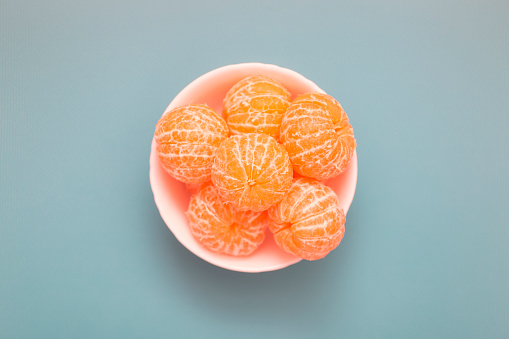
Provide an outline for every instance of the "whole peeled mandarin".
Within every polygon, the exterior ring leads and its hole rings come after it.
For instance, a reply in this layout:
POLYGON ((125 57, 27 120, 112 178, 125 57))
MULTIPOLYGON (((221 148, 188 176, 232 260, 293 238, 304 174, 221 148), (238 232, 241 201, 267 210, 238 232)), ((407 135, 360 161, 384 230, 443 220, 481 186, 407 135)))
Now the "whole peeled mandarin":
POLYGON ((259 247, 265 237, 265 230, 267 226, 267 212, 241 211, 236 210, 231 204, 225 203, 221 200, 215 187, 211 184, 207 184, 196 193, 192 195, 186 215, 189 221, 192 234, 203 246, 212 251, 237 256, 250 254, 259 247))
POLYGON ((349 122, 348 117, 339 103, 332 97, 326 94, 316 93, 309 93, 298 96, 292 103, 284 115, 281 125, 280 140, 289 154, 294 170, 302 176, 323 180, 337 176, 345 170, 351 159, 356 147, 356 143, 352 127, 349 122))
POLYGON ((233 86, 227 93, 223 103, 223 114, 230 129, 232 134, 257 133, 263 133, 278 138, 281 121, 284 113, 290 104, 290 94, 286 88, 279 82, 269 77, 263 76, 250 76, 243 79, 233 86))
POLYGON ((221 142, 228 137, 228 128, 223 118, 207 105, 190 105, 176 108, 165 113, 157 123, 155 133, 155 139, 157 143, 157 151, 161 165, 174 178, 188 184, 197 184, 209 181, 214 154, 221 142))
POLYGON ((252 134, 233 135, 221 143, 215 155, 211 178, 214 185, 223 199, 241 210, 247 210, 262 211, 267 209, 272 205, 282 200, 292 181, 292 168, 289 157, 283 146, 277 143, 275 139, 267 135, 250 133, 252 134))
POLYGON ((269 221, 269 227, 277 244, 284 250, 306 260, 315 260, 323 258, 339 245, 344 235, 345 214, 339 204, 338 198, 332 189, 314 179, 304 178, 295 179, 282 201, 268 209, 269 221))

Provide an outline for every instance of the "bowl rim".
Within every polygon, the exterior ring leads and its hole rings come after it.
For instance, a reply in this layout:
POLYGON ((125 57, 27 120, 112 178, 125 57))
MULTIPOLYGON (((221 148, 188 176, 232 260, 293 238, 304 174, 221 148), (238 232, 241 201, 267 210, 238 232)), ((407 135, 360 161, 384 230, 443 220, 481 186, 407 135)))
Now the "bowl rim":
POLYGON ((299 78, 299 81, 305 83, 310 87, 314 87, 317 92, 326 93, 312 81, 308 79, 299 73, 290 69, 271 64, 267 64, 258 62, 251 62, 249 63, 241 63, 222 66, 206 73, 200 76, 191 82, 180 91, 174 98, 167 107, 165 111, 166 112, 171 109, 175 108, 175 102, 177 102, 183 97, 187 96, 191 92, 193 88, 208 80, 207 78, 219 76, 224 73, 237 70, 241 70, 248 67, 250 68, 269 69, 283 75, 299 78))

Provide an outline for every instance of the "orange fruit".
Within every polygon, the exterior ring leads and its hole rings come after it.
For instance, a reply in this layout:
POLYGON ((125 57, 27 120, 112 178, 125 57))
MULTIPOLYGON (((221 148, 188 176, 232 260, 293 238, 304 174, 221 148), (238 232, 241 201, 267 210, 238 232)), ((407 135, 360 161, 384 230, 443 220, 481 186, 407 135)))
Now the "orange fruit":
POLYGON ((267 135, 250 133, 250 134, 237 135, 231 136, 220 144, 217 150, 214 160, 211 178, 223 200, 233 204, 237 209, 246 210, 262 211, 267 209, 272 205, 282 200, 292 181, 292 169, 289 157, 283 146, 277 143, 275 139, 267 135))
POLYGON ((214 186, 209 184, 204 186, 197 194, 192 195, 188 209, 186 213, 193 236, 205 247, 210 250, 231 255, 247 255, 253 252, 264 240, 267 223, 267 216, 265 211, 261 213, 252 211, 238 211, 230 204, 222 202, 214 186))
POLYGON ((223 103, 223 114, 225 117, 232 134, 255 133, 263 133, 277 138, 279 134, 279 130, 283 114, 290 104, 290 94, 282 84, 275 80, 265 76, 250 76, 243 79, 232 87, 227 93, 223 103))
POLYGON ((304 176, 323 180, 337 176, 345 170, 348 165, 356 147, 356 143, 352 127, 348 121, 348 117, 339 103, 332 97, 326 94, 314 93, 299 95, 292 103, 284 115, 281 125, 280 140, 288 152, 295 171, 304 176))
POLYGON ((282 201, 268 209, 269 223, 269 228, 272 232, 276 243, 285 251, 307 260, 314 260, 321 259, 338 246, 344 235, 345 214, 339 205, 338 199, 334 191, 329 187, 313 179, 301 178, 295 180, 282 201))
POLYGON ((228 137, 228 128, 223 118, 207 105, 190 105, 176 108, 165 113, 157 123, 155 133, 155 139, 157 143, 157 152, 162 166, 169 174, 178 180, 190 184, 202 183, 210 180, 210 175, 214 153, 221 142, 228 137))

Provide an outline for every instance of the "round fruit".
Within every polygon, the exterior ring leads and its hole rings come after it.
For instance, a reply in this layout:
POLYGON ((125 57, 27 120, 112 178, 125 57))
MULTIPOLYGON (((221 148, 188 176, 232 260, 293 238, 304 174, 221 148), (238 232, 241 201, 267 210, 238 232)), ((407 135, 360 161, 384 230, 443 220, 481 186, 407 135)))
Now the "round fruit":
POLYGON ((224 120, 212 109, 206 105, 191 105, 176 108, 165 113, 157 123, 155 133, 155 139, 158 145, 157 152, 162 166, 169 174, 178 180, 190 184, 202 183, 209 180, 214 153, 221 142, 228 137, 228 128, 224 120))
POLYGON ((279 134, 279 130, 282 118, 284 113, 290 104, 290 93, 278 82, 271 78, 263 76, 250 76, 243 79, 231 88, 224 99, 223 106, 223 113, 225 117, 232 134, 255 133, 263 133, 277 138, 279 134))
POLYGON ((261 213, 252 211, 238 211, 230 204, 222 202, 214 186, 209 184, 204 187, 196 194, 192 195, 187 213, 186 213, 190 226, 193 235, 203 246, 212 251, 238 256, 251 254, 264 240, 267 223, 267 219, 266 212, 261 213))
POLYGON ((280 140, 288 152, 295 171, 304 176, 323 180, 337 176, 345 170, 348 165, 356 147, 356 143, 352 127, 348 121, 348 117, 338 102, 332 97, 326 94, 314 93, 299 95, 292 103, 284 115, 281 126, 280 140))
POLYGON ((272 205, 282 200, 292 181, 292 169, 289 157, 282 145, 278 144, 274 138, 264 134, 250 134, 229 136, 218 148, 214 160, 211 178, 219 193, 224 200, 231 203, 240 210, 247 210, 262 211, 267 209, 272 205))
POLYGON ((285 251, 307 260, 314 260, 321 259, 338 246, 344 235, 345 214, 339 205, 338 198, 331 188, 313 179, 301 178, 295 180, 282 201, 268 210, 269 220, 269 228, 273 233, 276 243, 285 251))

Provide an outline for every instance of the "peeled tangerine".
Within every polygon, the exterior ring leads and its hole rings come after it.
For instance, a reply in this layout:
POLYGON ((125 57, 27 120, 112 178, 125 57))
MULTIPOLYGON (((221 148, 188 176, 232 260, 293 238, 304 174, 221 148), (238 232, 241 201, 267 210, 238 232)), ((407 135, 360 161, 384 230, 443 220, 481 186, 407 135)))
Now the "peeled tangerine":
POLYGON ((223 118, 207 105, 190 105, 176 108, 165 113, 158 122, 156 126, 155 139, 158 145, 157 152, 162 166, 174 178, 188 184, 199 184, 210 180, 210 176, 214 153, 221 142, 228 137, 228 128, 223 118))
POLYGON ((231 255, 247 255, 253 252, 264 240, 267 223, 267 219, 266 212, 261 213, 252 211, 238 211, 230 204, 222 202, 214 186, 207 184, 196 194, 192 195, 187 213, 186 214, 188 218, 193 236, 205 247, 210 250, 231 255))
POLYGON ((276 80, 263 76, 250 76, 243 79, 232 87, 227 93, 223 103, 223 113, 225 117, 232 134, 255 133, 263 133, 277 138, 279 134, 280 125, 284 113, 290 105, 290 94, 286 88, 276 80))
POLYGON ((339 245, 344 235, 345 214, 339 205, 338 198, 331 188, 313 179, 305 178, 300 178, 295 180, 283 200, 278 204, 273 206, 268 210, 269 220, 269 228, 272 232, 276 243, 285 251, 307 260, 316 260, 324 257, 339 245))
POLYGON ((346 169, 355 150, 356 144, 352 127, 348 121, 348 117, 339 103, 332 97, 326 94, 314 93, 299 95, 292 103, 286 112, 281 125, 280 140, 288 152, 295 171, 303 176, 324 180, 337 176, 346 169))
POLYGON ((275 139, 265 134, 254 134, 248 134, 231 136, 222 143, 217 150, 213 165, 211 178, 214 185, 223 199, 241 210, 247 210, 262 211, 267 209, 272 205, 282 200, 292 181, 293 172, 289 157, 283 146, 277 143, 275 139))

